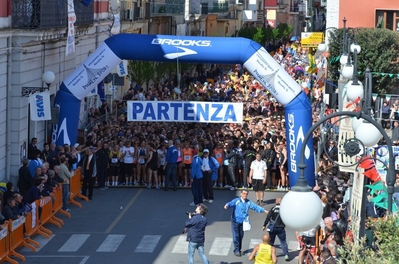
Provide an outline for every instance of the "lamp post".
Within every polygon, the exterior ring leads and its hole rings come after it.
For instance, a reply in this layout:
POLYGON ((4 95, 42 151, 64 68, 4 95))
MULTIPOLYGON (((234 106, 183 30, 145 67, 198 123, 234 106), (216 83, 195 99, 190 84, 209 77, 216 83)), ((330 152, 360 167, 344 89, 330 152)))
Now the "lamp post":
MULTIPOLYGON (((364 91, 362 86, 357 77, 357 54, 360 49, 356 42, 351 46, 351 50, 354 54, 354 64, 352 70, 353 74, 352 79, 348 85, 348 89, 355 89, 355 91, 350 91, 348 96, 349 100, 356 100, 360 99, 361 110, 356 112, 344 111, 340 112, 336 112, 322 118, 311 127, 304 137, 303 143, 300 154, 300 163, 298 167, 300 171, 300 177, 297 182, 297 185, 293 187, 291 192, 284 196, 281 205, 280 210, 281 218, 287 226, 299 231, 307 230, 316 226, 321 217, 320 208, 321 203, 319 197, 315 194, 311 194, 310 188, 307 184, 304 175, 306 166, 305 162, 305 146, 315 130, 324 123, 331 119, 339 117, 343 119, 354 117, 352 126, 355 132, 355 139, 346 139, 344 143, 345 154, 351 157, 355 156, 360 156, 359 160, 352 166, 358 165, 362 162, 362 158, 368 155, 366 148, 371 147, 378 143, 382 136, 388 147, 389 163, 386 180, 388 197, 388 213, 392 214, 392 200, 394 192, 399 192, 399 187, 395 187, 395 161, 393 153, 392 142, 388 135, 378 122, 373 119, 372 112, 371 101, 372 79, 372 74, 368 68, 365 72, 365 80, 364 91), (312 208, 314 211, 307 215, 312 208), (362 152, 360 146, 364 148, 362 152), (305 214, 305 218, 300 216, 305 214), (304 221, 301 223, 296 223, 300 221, 304 221)), ((361 213, 360 237, 365 235, 365 195, 363 195, 361 213)))
POLYGON ((42 76, 42 81, 48 86, 46 87, 22 87, 21 94, 23 96, 28 96, 35 93, 36 92, 41 92, 45 90, 49 90, 52 83, 54 82, 55 78, 55 74, 51 71, 45 71, 42 76))

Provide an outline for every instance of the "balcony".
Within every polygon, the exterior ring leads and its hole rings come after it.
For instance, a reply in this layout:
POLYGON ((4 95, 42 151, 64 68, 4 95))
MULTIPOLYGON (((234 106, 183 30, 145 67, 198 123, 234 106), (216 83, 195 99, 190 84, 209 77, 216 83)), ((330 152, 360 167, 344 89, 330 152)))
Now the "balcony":
MULTIPOLYGON (((17 29, 39 29, 60 28, 67 27, 68 16, 67 7, 67 1, 59 0, 12 0, 12 28, 17 29)), ((75 26, 89 26, 94 24, 94 1, 92 1, 89 7, 84 6, 79 0, 74 0, 74 3, 76 18, 75 26)))

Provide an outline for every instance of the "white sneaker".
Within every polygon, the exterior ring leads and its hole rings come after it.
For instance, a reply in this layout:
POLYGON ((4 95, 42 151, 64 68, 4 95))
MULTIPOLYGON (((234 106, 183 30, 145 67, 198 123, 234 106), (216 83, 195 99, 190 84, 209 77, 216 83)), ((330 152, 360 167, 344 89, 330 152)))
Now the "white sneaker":
POLYGON ((223 188, 223 184, 221 183, 219 183, 218 186, 219 188, 223 188))
POLYGON ((207 202, 212 203, 213 203, 213 200, 211 199, 207 202))
POLYGON ((231 186, 227 184, 227 185, 224 186, 224 188, 229 188, 233 186, 231 186))
POLYGON ((192 201, 189 205, 194 207, 195 206, 197 205, 193 202, 192 201))
POLYGON ((203 202, 207 202, 208 200, 207 199, 203 199, 203 202))
POLYGON ((237 189, 235 187, 231 186, 230 189, 231 191, 235 191, 237 189))

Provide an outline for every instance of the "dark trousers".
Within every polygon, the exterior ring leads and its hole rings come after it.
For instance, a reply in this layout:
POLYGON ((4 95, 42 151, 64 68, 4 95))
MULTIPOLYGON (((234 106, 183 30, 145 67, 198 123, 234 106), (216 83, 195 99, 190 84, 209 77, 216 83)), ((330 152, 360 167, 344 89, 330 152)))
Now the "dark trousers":
POLYGON ((202 180, 203 186, 203 191, 204 199, 209 200, 214 200, 213 192, 213 188, 211 176, 211 172, 203 171, 203 182, 202 180))
POLYGON ((237 164, 229 164, 228 167, 228 174, 233 187, 236 187, 237 186, 236 175, 237 164))
POLYGON ((168 190, 170 177, 172 177, 172 180, 173 190, 177 190, 177 182, 176 178, 177 164, 175 163, 168 163, 166 167, 165 184, 164 190, 168 190))
POLYGON ((266 181, 266 188, 271 189, 272 187, 272 181, 271 170, 269 169, 267 169, 266 172, 267 173, 266 178, 267 176, 266 181))
POLYGON ((250 164, 247 164, 247 163, 246 161, 244 165, 244 169, 243 184, 244 188, 248 187, 248 182, 247 182, 250 170, 250 168, 252 161, 250 162, 248 162, 250 164))
POLYGON ((270 240, 269 244, 273 246, 274 246, 274 244, 276 236, 279 238, 280 244, 282 250, 284 255, 288 255, 288 246, 286 240, 286 235, 285 228, 279 227, 275 227, 273 231, 269 233, 270 239, 270 240))
POLYGON ((191 187, 192 187, 192 191, 194 200, 194 203, 197 205, 201 203, 203 203, 203 180, 201 177, 200 179, 194 178, 191 187))
POLYGON ((89 196, 88 194, 89 199, 91 199, 93 195, 93 190, 95 181, 95 177, 91 177, 89 174, 89 173, 90 172, 85 170, 83 180, 82 190, 82 194, 85 196, 87 196, 87 190, 88 188, 89 196))
POLYGON ((243 225, 243 223, 237 223, 233 221, 232 222, 232 231, 233 237, 234 253, 241 252, 242 245, 242 241, 244 236, 243 225))
POLYGON ((98 180, 99 188, 101 188, 105 187, 105 182, 107 175, 107 171, 108 171, 106 167, 101 167, 99 168, 98 168, 97 172, 97 176, 98 180))

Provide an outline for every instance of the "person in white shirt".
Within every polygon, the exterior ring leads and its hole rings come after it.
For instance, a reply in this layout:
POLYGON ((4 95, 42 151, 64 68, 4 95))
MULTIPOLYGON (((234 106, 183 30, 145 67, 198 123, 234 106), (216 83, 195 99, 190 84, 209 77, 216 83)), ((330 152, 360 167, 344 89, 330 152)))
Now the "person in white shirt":
POLYGON ((256 159, 251 163, 249 177, 249 183, 253 185, 253 189, 255 192, 255 196, 257 200, 257 205, 259 205, 263 206, 264 204, 264 193, 266 181, 267 173, 267 167, 265 161, 261 160, 261 156, 260 153, 256 153, 256 159))
POLYGON ((122 154, 126 178, 125 177, 127 186, 132 186, 133 184, 133 175, 134 177, 134 185, 137 185, 137 182, 136 175, 134 175, 134 157, 135 151, 134 147, 131 146, 131 141, 127 140, 124 147, 120 150, 122 154))

